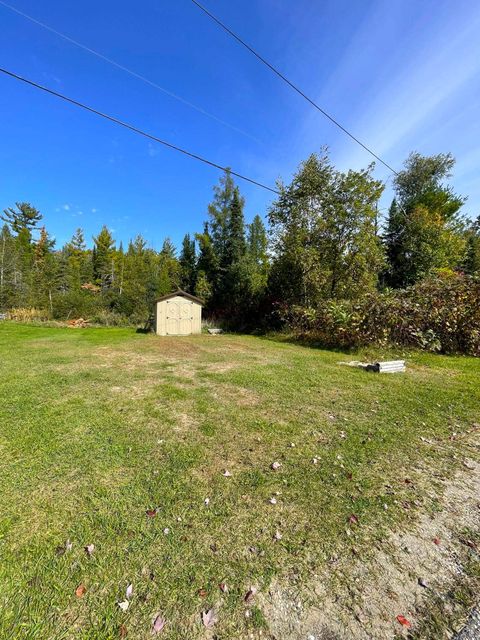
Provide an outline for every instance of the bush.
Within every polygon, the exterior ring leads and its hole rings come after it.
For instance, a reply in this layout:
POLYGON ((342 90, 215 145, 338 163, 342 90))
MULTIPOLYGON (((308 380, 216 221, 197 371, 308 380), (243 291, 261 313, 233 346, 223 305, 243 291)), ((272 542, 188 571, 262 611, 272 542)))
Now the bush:
POLYGON ((355 347, 373 344, 383 346, 387 344, 418 348, 446 353, 464 353, 480 357, 480 280, 474 277, 448 273, 429 278, 407 289, 370 294, 358 301, 327 301, 316 309, 296 307, 281 310, 284 323, 299 337, 313 339, 326 346, 345 347, 355 347))
POLYGON ((44 309, 32 308, 11 308, 7 314, 7 317, 12 320, 20 322, 32 322, 45 321, 50 319, 50 315, 48 311, 44 309))
POLYGON ((98 296, 85 289, 80 291, 71 291, 56 295, 53 301, 53 317, 56 319, 68 319, 81 318, 90 319, 92 315, 95 315, 101 307, 101 301, 98 296))

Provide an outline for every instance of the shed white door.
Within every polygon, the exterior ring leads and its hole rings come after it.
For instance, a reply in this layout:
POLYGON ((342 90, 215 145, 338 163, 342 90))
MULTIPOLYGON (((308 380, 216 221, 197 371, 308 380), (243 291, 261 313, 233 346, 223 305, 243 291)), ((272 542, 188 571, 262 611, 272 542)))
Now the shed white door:
POLYGON ((166 328, 167 335, 188 335, 192 333, 193 323, 193 303, 185 300, 186 301, 167 301, 166 328))

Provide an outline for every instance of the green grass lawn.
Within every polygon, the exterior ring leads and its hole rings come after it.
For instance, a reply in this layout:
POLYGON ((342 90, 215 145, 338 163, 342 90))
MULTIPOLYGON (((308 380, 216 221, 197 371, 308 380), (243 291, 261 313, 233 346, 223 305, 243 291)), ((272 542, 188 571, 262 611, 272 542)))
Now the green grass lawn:
POLYGON ((415 514, 400 507, 408 476, 418 483, 418 502, 422 501, 421 469, 430 468, 429 490, 436 474, 451 473, 461 462, 451 446, 429 448, 420 438, 446 440, 453 431, 461 434, 477 420, 480 390, 479 361, 469 358, 410 353, 407 374, 377 375, 337 364, 353 356, 256 337, 227 335, 168 338, 137 334, 128 329, 67 329, 1 323, 0 338, 0 638, 12 640, 151 638, 152 619, 160 612, 168 622, 160 637, 179 640, 213 636, 201 624, 201 611, 217 609, 216 639, 268 637, 261 596, 273 581, 302 584, 307 594, 310 576, 325 569, 331 555, 363 550, 367 558, 373 543, 394 528, 406 526, 415 514), (127 612, 118 608, 129 583, 134 587, 127 612), (247 603, 244 596, 253 584, 259 592, 247 603), (74 595, 79 584, 87 588, 82 598, 74 595), (269 468, 274 460, 282 464, 277 472, 269 468), (90 557, 83 547, 96 545, 90 557), (219 589, 220 582, 229 586, 226 594, 219 589), (387 485, 395 487, 395 501, 387 485), (64 552, 67 539, 74 545, 64 552))

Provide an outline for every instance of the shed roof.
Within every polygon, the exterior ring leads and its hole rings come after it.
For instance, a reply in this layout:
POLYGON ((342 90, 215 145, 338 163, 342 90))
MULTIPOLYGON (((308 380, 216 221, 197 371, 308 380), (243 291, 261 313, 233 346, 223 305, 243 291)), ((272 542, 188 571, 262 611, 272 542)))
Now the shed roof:
POLYGON ((179 296, 183 297, 204 307, 204 302, 203 300, 184 291, 180 289, 176 291, 158 298, 155 301, 156 303, 170 299, 174 297, 179 296))

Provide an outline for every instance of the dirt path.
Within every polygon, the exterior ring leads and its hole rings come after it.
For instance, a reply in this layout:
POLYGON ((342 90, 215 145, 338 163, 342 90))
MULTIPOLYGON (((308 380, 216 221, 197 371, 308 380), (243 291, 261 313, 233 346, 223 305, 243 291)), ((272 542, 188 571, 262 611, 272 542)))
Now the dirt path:
MULTIPOLYGON (((422 514, 409 532, 393 532, 374 554, 375 564, 361 560, 339 559, 332 571, 339 586, 333 595, 331 575, 318 578, 312 599, 316 603, 314 607, 303 607, 300 593, 282 589, 278 584, 271 588, 263 607, 272 638, 284 640, 391 640, 402 637, 427 638, 434 640, 452 638, 457 630, 462 627, 469 612, 448 599, 453 590, 464 589, 480 576, 470 576, 469 562, 479 558, 477 544, 468 537, 480 534, 480 464, 468 458, 451 481, 445 481, 439 507, 433 515, 422 514), (397 616, 404 616, 403 626, 397 616), (436 631, 430 631, 433 624, 436 631)), ((480 637, 479 614, 473 615, 468 628, 457 636, 458 640, 472 640, 480 637)))

